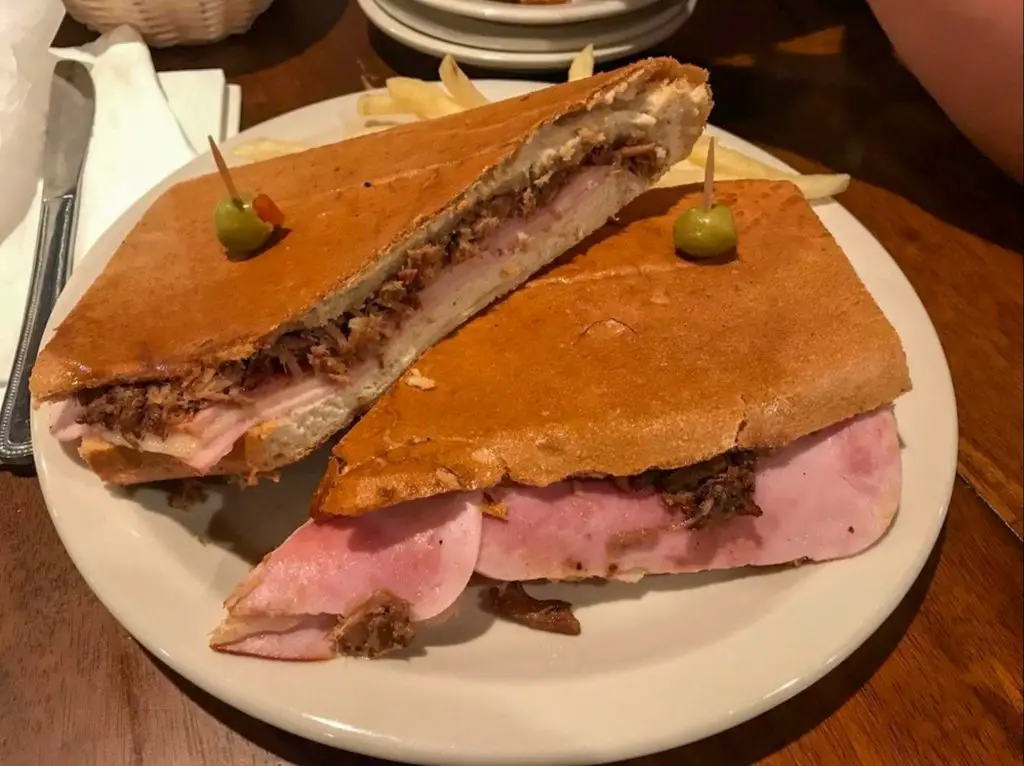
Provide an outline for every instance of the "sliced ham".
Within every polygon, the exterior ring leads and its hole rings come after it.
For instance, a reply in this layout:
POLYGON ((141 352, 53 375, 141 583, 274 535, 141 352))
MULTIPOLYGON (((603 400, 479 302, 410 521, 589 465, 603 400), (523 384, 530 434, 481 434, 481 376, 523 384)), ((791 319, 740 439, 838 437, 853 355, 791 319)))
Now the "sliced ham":
POLYGON ((625 493, 606 480, 566 481, 546 488, 502 487, 492 491, 507 510, 507 521, 482 516, 477 493, 456 493, 415 501, 367 516, 306 523, 251 573, 227 601, 228 616, 210 640, 213 648, 277 659, 324 660, 337 654, 332 637, 340 619, 384 589, 410 602, 415 620, 423 621, 444 613, 465 587, 474 570, 493 579, 508 581, 597 577, 636 580, 646 574, 675 573, 840 558, 860 552, 882 537, 897 511, 901 482, 901 467, 895 419, 887 408, 805 438, 757 461, 755 499, 763 513, 758 517, 737 517, 695 530, 683 529, 678 516, 665 508, 657 494, 625 493))
POLYGON ((338 624, 338 617, 330 615, 295 617, 243 617, 226 619, 211 638, 211 645, 222 651, 281 660, 312 661, 331 659, 335 656, 331 633, 338 624))
POLYGON ((334 393, 339 385, 324 376, 309 375, 296 379, 273 383, 252 392, 246 405, 220 404, 205 408, 191 420, 175 428, 164 438, 148 435, 135 442, 130 442, 118 434, 103 428, 83 425, 74 421, 82 410, 74 398, 58 403, 51 421, 51 432, 59 441, 73 441, 84 436, 94 436, 113 444, 132 447, 141 451, 165 454, 178 458, 201 473, 205 473, 230 452, 235 442, 249 430, 259 425, 316 405, 334 393))
POLYGON ((229 616, 211 637, 211 645, 219 650, 285 659, 323 659, 334 655, 332 633, 342 617, 352 613, 376 593, 385 591, 409 603, 413 622, 421 622, 440 615, 453 604, 469 582, 479 553, 482 524, 478 495, 459 493, 410 502, 387 513, 321 522, 308 521, 252 571, 226 602, 229 616))
POLYGON ((494 283, 496 269, 507 272, 499 280, 505 283, 518 281, 518 275, 537 268, 531 248, 523 246, 532 240, 547 237, 561 219, 578 218, 581 230, 598 227, 603 221, 585 221, 590 210, 606 208, 594 195, 614 193, 616 178, 619 183, 629 183, 628 177, 611 166, 594 166, 583 169, 545 204, 526 217, 512 219, 500 226, 482 241, 475 256, 447 269, 420 294, 421 311, 408 318, 406 332, 417 333, 415 325, 425 323, 433 324, 444 311, 443 306, 451 304, 453 295, 469 292, 491 292, 487 286, 494 283))
POLYGON ((764 513, 759 517, 740 517, 698 530, 683 529, 678 516, 664 507, 657 495, 626 494, 604 480, 565 482, 545 488, 510 487, 495 492, 508 511, 508 521, 486 518, 477 572, 502 581, 603 577, 634 580, 643 575, 771 565, 808 560, 819 561, 855 555, 876 541, 887 529, 897 509, 901 484, 901 465, 895 419, 890 409, 860 417, 801 440, 757 461, 755 501, 764 513))
POLYGON ((52 435, 59 441, 65 442, 77 440, 86 434, 89 430, 88 426, 77 422, 78 418, 84 410, 75 397, 71 397, 63 401, 56 403, 52 408, 50 414, 50 423, 49 427, 52 435))

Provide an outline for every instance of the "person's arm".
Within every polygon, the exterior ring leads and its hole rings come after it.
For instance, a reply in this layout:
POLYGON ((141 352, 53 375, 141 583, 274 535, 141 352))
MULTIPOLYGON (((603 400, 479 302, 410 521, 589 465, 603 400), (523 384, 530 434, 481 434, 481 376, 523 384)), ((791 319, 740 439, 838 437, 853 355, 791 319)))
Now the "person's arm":
POLYGON ((978 148, 1018 181, 1024 180, 1024 27, 1024 8, 1019 0, 868 0, 879 22, 889 37, 898 55, 953 121, 978 148))

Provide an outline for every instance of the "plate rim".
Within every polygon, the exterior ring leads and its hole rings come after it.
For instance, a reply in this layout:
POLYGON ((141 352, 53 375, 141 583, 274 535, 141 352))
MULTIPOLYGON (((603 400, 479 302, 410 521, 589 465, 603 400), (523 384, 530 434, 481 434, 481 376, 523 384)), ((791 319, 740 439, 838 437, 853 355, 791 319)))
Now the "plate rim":
POLYGON ((643 38, 655 29, 673 22, 682 12, 682 6, 688 6, 686 15, 690 15, 697 0, 656 0, 639 10, 625 14, 613 25, 593 21, 548 28, 570 31, 576 38, 565 39, 565 35, 551 33, 547 36, 534 34, 536 27, 496 24, 489 21, 449 14, 426 5, 420 0, 373 0, 381 10, 397 22, 442 43, 507 54, 540 55, 554 53, 578 54, 586 44, 593 44, 597 50, 628 44, 630 40, 643 38), (525 40, 501 36, 503 28, 517 30, 530 40, 542 40, 551 48, 515 49, 525 40), (484 30, 462 29, 455 27, 445 17, 460 21, 464 24, 494 27, 490 35, 484 30), (501 45, 470 41, 470 37, 491 41, 499 38, 504 41, 501 45), (606 27, 602 33, 593 30, 598 24, 606 27), (577 29, 578 27, 588 27, 590 31, 577 29))
MULTIPOLYGON (((912 285, 875 237, 837 202, 829 202, 817 210, 840 218, 870 240, 887 259, 886 269, 902 282, 914 300, 914 309, 924 319, 914 327, 937 346, 945 373, 937 383, 948 396, 949 410, 944 413, 947 430, 951 428, 953 449, 944 468, 946 476, 940 509, 934 509, 930 531, 905 571, 904 580, 877 602, 871 615, 828 661, 740 709, 735 709, 680 739, 677 727, 664 729, 659 736, 648 732, 639 737, 633 732, 597 753, 573 744, 554 754, 549 751, 514 758, 518 763, 602 763, 677 747, 742 723, 789 699, 831 671, 868 638, 897 607, 920 574, 942 529, 956 477, 956 407, 948 364, 933 324, 912 285)), ((472 754, 464 756, 445 748, 424 749, 421 742, 399 741, 378 732, 336 729, 292 709, 269 711, 219 678, 197 677, 179 655, 170 653, 143 628, 127 606, 95 586, 96 579, 82 552, 67 536, 64 513, 55 507, 67 504, 54 497, 45 451, 36 456, 39 480, 48 511, 66 551, 92 591, 119 623, 158 659, 202 689, 243 712, 265 722, 322 743, 373 756, 426 764, 464 764, 479 762, 472 754)), ((301 113, 354 98, 361 94, 348 94, 316 104, 309 105, 246 130, 225 146, 229 147, 260 136, 269 137, 285 122, 303 118, 301 113)), ((477 83, 485 93, 501 87, 509 98, 520 92, 547 87, 547 83, 516 80, 482 80, 477 83)), ((788 166, 754 146, 721 129, 711 128, 719 137, 753 149, 752 154, 784 170, 788 166)), ((32 424, 33 441, 53 446, 40 411, 33 411, 32 424)), ((139 207, 202 158, 157 185, 134 206, 139 207)), ((564 686, 584 688, 578 681, 564 682, 564 686)), ((48 326, 44 338, 50 338, 54 326, 48 326)), ((51 324, 65 312, 55 311, 51 324)), ((462 682, 462 688, 475 688, 471 682, 462 682)))
MULTIPOLYGON (((578 51, 543 52, 511 52, 494 50, 441 40, 411 27, 390 14, 374 0, 357 0, 358 5, 370 23, 383 34, 418 52, 439 57, 450 54, 461 63, 483 68, 544 71, 567 68, 578 51)), ((605 63, 634 55, 657 45, 670 37, 689 20, 698 0, 686 0, 680 6, 678 15, 673 16, 662 26, 631 39, 594 49, 595 63, 605 63)))
POLYGON ((553 26, 605 19, 634 12, 659 2, 659 0, 585 0, 555 5, 527 5, 489 0, 415 0, 420 3, 436 10, 489 22, 498 23, 538 26, 553 26))

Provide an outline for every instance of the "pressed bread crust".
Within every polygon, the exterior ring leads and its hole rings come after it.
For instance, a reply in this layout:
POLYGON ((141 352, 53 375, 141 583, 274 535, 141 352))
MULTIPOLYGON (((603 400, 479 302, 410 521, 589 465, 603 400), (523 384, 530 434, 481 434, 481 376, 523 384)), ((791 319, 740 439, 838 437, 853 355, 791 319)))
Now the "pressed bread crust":
POLYGON ((787 182, 741 181, 716 184, 717 200, 732 207, 740 237, 735 259, 717 263, 693 263, 675 254, 671 226, 678 215, 701 199, 695 190, 665 189, 645 193, 618 218, 560 262, 419 358, 415 372, 435 383, 428 391, 399 381, 341 440, 313 501, 313 514, 357 515, 408 500, 460 489, 484 489, 505 480, 541 487, 574 475, 630 476, 649 469, 683 467, 731 450, 774 447, 889 402, 911 387, 900 339, 798 189, 787 182))

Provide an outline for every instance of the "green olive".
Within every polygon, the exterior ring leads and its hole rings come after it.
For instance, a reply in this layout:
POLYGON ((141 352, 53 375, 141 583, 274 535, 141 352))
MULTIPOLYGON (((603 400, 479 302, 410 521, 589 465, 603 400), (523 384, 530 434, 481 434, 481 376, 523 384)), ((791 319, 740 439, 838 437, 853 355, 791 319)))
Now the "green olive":
POLYGON ((218 203, 214 213, 214 226, 217 238, 228 251, 234 253, 247 254, 255 252, 264 246, 274 231, 274 226, 261 219, 252 208, 253 194, 243 194, 240 206, 238 201, 230 197, 225 198, 218 203))
POLYGON ((674 242, 677 250, 694 258, 713 258, 726 254, 737 245, 737 234, 733 216, 729 207, 715 203, 709 210, 701 205, 688 209, 677 218, 673 227, 674 242))

